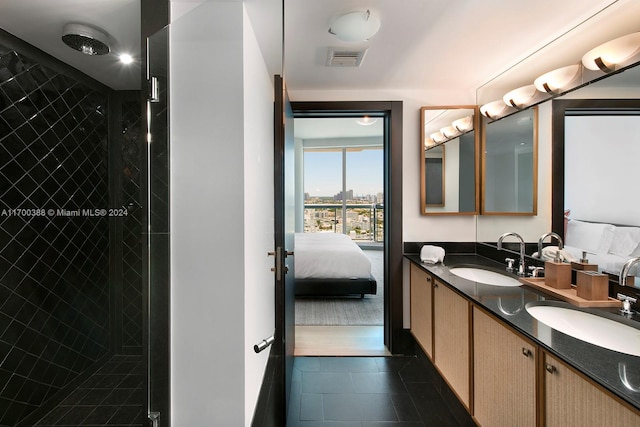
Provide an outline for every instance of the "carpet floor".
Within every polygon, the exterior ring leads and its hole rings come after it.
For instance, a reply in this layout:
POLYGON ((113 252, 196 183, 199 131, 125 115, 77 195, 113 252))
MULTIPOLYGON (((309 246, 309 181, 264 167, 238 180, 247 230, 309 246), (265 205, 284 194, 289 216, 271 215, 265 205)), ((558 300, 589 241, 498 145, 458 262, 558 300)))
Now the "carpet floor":
POLYGON ((372 273, 377 283, 377 291, 375 295, 365 295, 364 299, 359 296, 347 297, 297 297, 295 303, 295 315, 296 325, 315 326, 344 326, 348 325, 369 326, 376 326, 383 325, 384 277, 383 250, 364 250, 364 252, 371 261, 372 267, 372 273))

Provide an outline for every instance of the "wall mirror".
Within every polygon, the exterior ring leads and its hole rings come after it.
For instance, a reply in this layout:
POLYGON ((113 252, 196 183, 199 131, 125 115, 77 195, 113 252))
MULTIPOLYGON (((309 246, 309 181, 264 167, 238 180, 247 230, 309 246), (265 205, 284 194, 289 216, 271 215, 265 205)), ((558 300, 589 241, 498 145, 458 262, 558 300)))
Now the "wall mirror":
POLYGON ((420 111, 420 171, 421 183, 420 187, 421 211, 422 215, 473 215, 479 213, 479 134, 478 130, 479 116, 477 105, 461 105, 459 106, 444 106, 422 107, 420 111))
POLYGON ((630 68, 584 87, 553 102, 553 131, 552 230, 564 236, 564 211, 569 209, 571 218, 589 221, 636 226, 640 225, 640 201, 629 193, 630 184, 636 181, 637 159, 640 153, 640 65, 630 68), (598 203, 589 202, 589 197, 597 197, 598 203), (617 209, 612 206, 624 207, 617 209))
POLYGON ((494 121, 483 118, 482 169, 482 197, 481 214, 486 215, 537 215, 537 128, 537 107, 533 107, 494 121))

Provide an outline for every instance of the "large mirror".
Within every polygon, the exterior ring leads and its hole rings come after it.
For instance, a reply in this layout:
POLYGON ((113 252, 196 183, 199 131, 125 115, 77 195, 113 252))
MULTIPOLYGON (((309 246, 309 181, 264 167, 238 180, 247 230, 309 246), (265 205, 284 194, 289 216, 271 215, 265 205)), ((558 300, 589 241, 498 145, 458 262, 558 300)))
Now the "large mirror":
POLYGON ((483 117, 482 170, 482 202, 481 214, 486 215, 537 215, 537 209, 537 106, 494 121, 483 117))
POLYGON ((632 183, 636 181, 637 160, 640 154, 640 66, 636 65, 569 94, 553 102, 552 118, 553 136, 552 229, 559 234, 564 236, 565 222, 565 211, 570 211, 567 216, 574 219, 619 225, 640 226, 640 202, 633 194, 632 183), (590 198, 599 201, 594 203, 590 198))
POLYGON ((444 106, 422 107, 420 111, 420 149, 421 155, 420 169, 421 183, 420 187, 421 211, 422 215, 473 215, 479 213, 479 136, 478 127, 479 119, 478 108, 474 105, 462 105, 458 106, 444 106))

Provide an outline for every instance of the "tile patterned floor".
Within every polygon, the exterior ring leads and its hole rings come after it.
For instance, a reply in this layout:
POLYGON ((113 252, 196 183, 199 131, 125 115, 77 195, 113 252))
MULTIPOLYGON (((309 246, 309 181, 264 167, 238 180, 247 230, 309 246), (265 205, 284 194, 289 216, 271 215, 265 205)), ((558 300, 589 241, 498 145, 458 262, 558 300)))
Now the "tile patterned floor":
POLYGON ((144 391, 143 387, 144 375, 142 360, 141 356, 115 356, 84 382, 55 408, 36 423, 34 427, 59 427, 63 426, 84 427, 104 426, 115 427, 142 427, 141 421, 143 413, 144 391))
POLYGON ((442 380, 430 362, 416 357, 296 357, 287 426, 292 427, 372 427, 475 426, 468 414, 451 410, 441 394, 442 380))

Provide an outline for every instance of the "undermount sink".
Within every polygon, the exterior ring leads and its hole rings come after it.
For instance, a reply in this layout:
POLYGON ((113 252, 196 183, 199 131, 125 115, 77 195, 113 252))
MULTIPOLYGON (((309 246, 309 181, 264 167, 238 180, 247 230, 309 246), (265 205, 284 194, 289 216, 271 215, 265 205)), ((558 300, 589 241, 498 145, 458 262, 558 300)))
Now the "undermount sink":
POLYGON ((527 303, 526 310, 540 322, 556 330, 580 340, 608 349, 635 356, 640 356, 640 329, 628 325, 612 319, 566 306, 548 303, 527 303))
POLYGON ((450 272, 455 275, 462 278, 480 283, 497 286, 516 287, 522 285, 516 278, 508 276, 504 274, 485 269, 473 267, 454 267, 449 269, 450 272))

